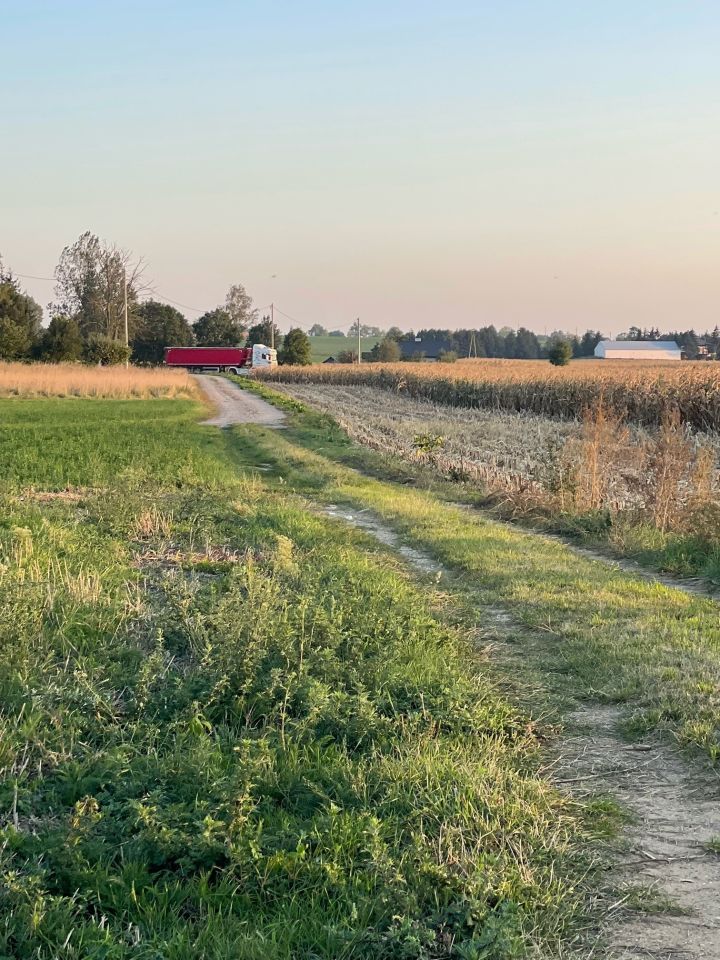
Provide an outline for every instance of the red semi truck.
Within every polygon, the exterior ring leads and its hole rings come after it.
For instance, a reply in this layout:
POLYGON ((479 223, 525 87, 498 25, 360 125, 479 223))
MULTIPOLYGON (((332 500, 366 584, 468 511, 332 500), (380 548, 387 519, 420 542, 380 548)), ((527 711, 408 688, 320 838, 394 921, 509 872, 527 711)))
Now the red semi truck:
POLYGON ((253 368, 277 366, 277 351, 262 344, 256 344, 251 347, 168 347, 165 352, 165 365, 173 367, 183 367, 192 372, 226 372, 239 374, 253 368))

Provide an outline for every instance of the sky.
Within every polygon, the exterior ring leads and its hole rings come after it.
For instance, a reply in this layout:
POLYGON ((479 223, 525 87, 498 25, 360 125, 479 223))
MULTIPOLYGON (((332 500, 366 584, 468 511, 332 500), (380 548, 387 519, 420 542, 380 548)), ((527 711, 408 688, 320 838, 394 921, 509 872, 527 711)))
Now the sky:
MULTIPOLYGON (((273 300, 283 312, 281 325, 348 327, 356 317, 373 326, 425 327, 525 326, 537 332, 593 328, 612 335, 633 325, 702 330, 720 321, 720 3, 700 0, 421 0, 136 2, 0 0, 0 254, 15 273, 51 278, 62 248, 88 229, 144 258, 156 295, 184 304, 190 319, 222 302, 229 284, 242 282, 261 308, 273 300)), ((52 282, 27 279, 24 286, 44 305, 52 298, 52 282)))

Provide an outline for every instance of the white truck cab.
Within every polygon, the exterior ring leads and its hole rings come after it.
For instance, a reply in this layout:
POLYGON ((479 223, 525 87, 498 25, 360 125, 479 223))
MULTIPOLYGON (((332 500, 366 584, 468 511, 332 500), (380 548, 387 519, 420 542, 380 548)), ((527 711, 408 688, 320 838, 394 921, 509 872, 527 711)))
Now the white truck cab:
POLYGON ((252 368, 269 367, 277 366, 277 350, 261 344, 254 344, 252 350, 252 359, 251 364, 252 368))

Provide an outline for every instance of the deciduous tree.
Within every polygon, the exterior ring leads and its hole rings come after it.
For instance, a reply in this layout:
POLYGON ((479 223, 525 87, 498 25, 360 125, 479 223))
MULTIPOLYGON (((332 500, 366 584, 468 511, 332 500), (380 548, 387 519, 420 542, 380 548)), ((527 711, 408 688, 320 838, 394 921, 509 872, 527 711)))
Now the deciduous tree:
POLYGON ((282 344, 282 337, 279 327, 271 321, 270 317, 264 316, 260 322, 252 326, 248 332, 246 344, 251 347, 255 344, 262 344, 279 349, 282 344))
POLYGON ((401 351, 398 342, 394 339, 387 336, 377 344, 377 359, 381 362, 396 362, 400 360, 401 356, 401 351))
POLYGON ((198 346, 240 346, 245 338, 245 330, 234 321, 228 311, 219 307, 202 315, 193 325, 194 335, 198 346))
POLYGON ((51 320, 39 343, 39 355, 42 360, 52 362, 67 362, 80 360, 83 355, 84 344, 78 323, 74 318, 56 314, 51 320))
POLYGON ((558 366, 568 365, 573 355, 572 345, 566 340, 555 340, 550 346, 548 350, 548 358, 551 364, 558 366))
POLYGON ((228 291, 225 303, 225 310, 231 318, 235 326, 244 333, 257 321, 257 315, 258 311, 254 308, 252 299, 242 284, 233 284, 228 291))
POLYGON ((101 334, 91 334, 85 341, 84 353, 85 359, 90 363, 94 363, 104 366, 124 364, 128 361, 130 354, 130 348, 122 341, 111 338, 101 334))
POLYGON ((105 241, 87 230, 72 244, 64 248, 55 271, 56 283, 55 291, 56 301, 52 306, 53 312, 76 318, 82 334, 85 339, 92 334, 100 334, 111 339, 125 341, 124 314, 125 287, 127 283, 128 325, 130 339, 133 339, 137 326, 139 294, 144 287, 143 280, 144 265, 141 260, 135 260, 131 253, 105 241))
POLYGON ((304 331, 299 328, 292 328, 284 337, 281 351, 279 353, 278 359, 281 364, 296 365, 307 365, 311 363, 311 345, 309 337, 304 331))
POLYGON ((136 333, 132 343, 133 358, 139 362, 157 364, 163 361, 165 348, 171 346, 191 346, 194 341, 193 333, 187 318, 179 311, 170 305, 153 300, 147 300, 138 307, 138 323, 136 333))

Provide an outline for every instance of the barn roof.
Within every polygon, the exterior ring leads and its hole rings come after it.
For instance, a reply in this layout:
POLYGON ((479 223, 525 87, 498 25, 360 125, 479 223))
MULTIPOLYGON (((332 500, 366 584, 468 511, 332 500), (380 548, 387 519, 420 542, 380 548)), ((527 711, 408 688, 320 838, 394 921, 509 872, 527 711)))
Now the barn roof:
POLYGON ((674 341, 658 341, 610 340, 602 341, 603 345, 606 349, 619 350, 639 350, 643 351, 664 350, 680 350, 678 344, 674 341))
POLYGON ((445 338, 439 338, 427 337, 420 340, 403 340, 398 343, 403 357, 411 357, 421 355, 430 358, 438 357, 440 353, 451 349, 451 344, 449 339, 445 338))

